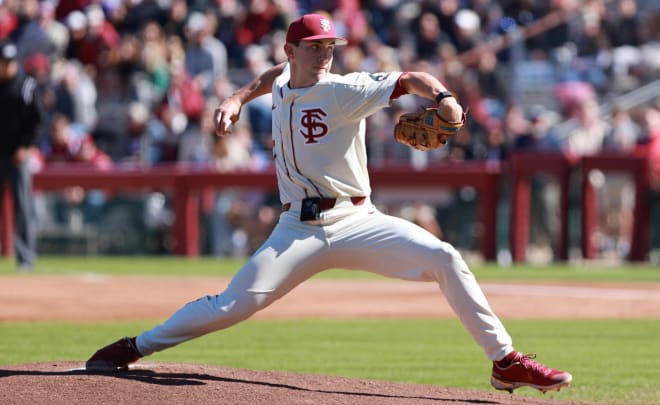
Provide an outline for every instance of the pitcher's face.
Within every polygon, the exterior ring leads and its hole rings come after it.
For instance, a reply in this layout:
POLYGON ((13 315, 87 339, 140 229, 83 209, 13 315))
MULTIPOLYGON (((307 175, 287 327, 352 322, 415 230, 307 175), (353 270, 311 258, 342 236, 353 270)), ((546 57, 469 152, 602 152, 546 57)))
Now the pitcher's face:
POLYGON ((322 40, 302 41, 297 45, 289 43, 285 45, 285 50, 291 64, 291 82, 293 87, 305 87, 312 86, 320 80, 330 71, 333 60, 335 45, 335 39, 324 39, 322 40))

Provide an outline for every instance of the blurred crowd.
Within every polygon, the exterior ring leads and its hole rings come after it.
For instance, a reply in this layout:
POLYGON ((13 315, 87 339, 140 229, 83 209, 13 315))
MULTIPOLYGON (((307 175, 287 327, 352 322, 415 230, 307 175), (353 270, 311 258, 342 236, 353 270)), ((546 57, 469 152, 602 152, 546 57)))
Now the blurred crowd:
MULTIPOLYGON (((17 45, 22 68, 38 80, 49 117, 34 158, 35 171, 47 163, 76 163, 105 168, 121 165, 187 164, 225 170, 264 170, 270 166, 270 96, 264 96, 245 106, 242 117, 230 136, 218 138, 213 135, 213 111, 220 101, 268 67, 286 60, 282 48, 288 23, 303 13, 323 11, 335 20, 338 33, 350 42, 336 50, 333 72, 426 70, 442 80, 470 112, 466 127, 446 147, 429 153, 416 152, 393 141, 392 129, 399 114, 423 107, 422 100, 403 97, 392 106, 369 118, 367 142, 371 165, 402 163, 421 168, 439 162, 473 160, 505 160, 512 150, 559 150, 579 157, 608 149, 622 151, 644 150, 660 158, 660 99, 657 86, 660 75, 660 6, 654 0, 501 0, 0 0, 0 38, 8 38, 17 45)), ((274 224, 278 208, 276 196, 239 190, 222 190, 207 203, 208 253, 219 255, 241 255, 253 249, 263 231, 274 224)), ((422 223, 438 235, 454 239, 458 247, 469 247, 473 234, 462 220, 453 228, 442 222, 458 218, 451 207, 469 207, 475 196, 468 188, 455 192, 442 189, 430 204, 400 205, 396 198, 382 200, 388 209, 422 223)), ((101 195, 69 191, 58 197, 71 204, 86 203, 92 212, 107 203, 101 195)), ((145 201, 154 230, 168 227, 170 216, 153 214, 154 208, 164 209, 163 196, 152 196, 145 201)), ((626 229, 625 208, 631 204, 629 196, 619 198, 616 230, 626 229)), ((626 195, 627 181, 613 181, 612 195, 626 195)), ((544 186, 541 199, 551 200, 552 191, 544 186)), ((163 236, 159 250, 168 251, 168 243, 163 236)))

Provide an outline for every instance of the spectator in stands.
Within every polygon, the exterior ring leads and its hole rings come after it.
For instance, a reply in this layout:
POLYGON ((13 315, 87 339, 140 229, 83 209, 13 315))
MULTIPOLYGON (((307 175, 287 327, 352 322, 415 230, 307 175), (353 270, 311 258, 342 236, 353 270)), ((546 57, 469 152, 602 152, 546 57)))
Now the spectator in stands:
POLYGON ((379 40, 385 44, 392 47, 398 47, 401 40, 401 35, 403 31, 399 25, 400 19, 398 18, 397 9, 400 9, 399 2, 390 0, 372 0, 367 2, 366 6, 369 11, 369 16, 368 20, 372 30, 379 40))
POLYGON ((455 46, 458 52, 461 53, 472 49, 479 44, 484 42, 485 38, 483 36, 481 26, 481 21, 479 15, 475 12, 467 8, 463 8, 458 11, 454 17, 453 24, 453 28, 455 32, 455 46))
POLYGON ((91 61, 95 68, 97 69, 109 66, 114 66, 118 61, 119 56, 118 51, 121 40, 116 29, 111 23, 107 21, 105 14, 101 6, 96 4, 91 4, 85 10, 88 23, 88 28, 87 35, 84 41, 85 46, 92 47, 96 52, 95 58, 91 61))
POLYGON ((632 46, 639 46, 641 42, 637 3, 635 0, 621 0, 616 2, 615 9, 606 14, 606 18, 604 22, 610 43, 615 47, 627 45, 632 46))
POLYGON ((15 31, 12 32, 12 37, 19 52, 18 59, 22 60, 35 54, 53 55, 55 51, 55 45, 45 31, 40 19, 41 8, 38 0, 24 0, 19 3, 19 24, 15 31))
MULTIPOLYGON (((558 195, 559 189, 555 179, 543 174, 533 175, 530 181, 531 206, 530 215, 530 249, 528 249, 528 257, 535 261, 548 261, 552 259, 555 246, 556 236, 559 226, 559 199, 558 195)), ((526 112, 527 122, 525 131, 521 131, 512 139, 512 150, 539 151, 560 151, 562 145, 552 128, 559 119, 559 115, 540 105, 532 105, 526 112)))
POLYGON ((19 23, 18 18, 14 10, 10 6, 9 2, 5 1, 0 3, 0 39, 8 39, 11 33, 17 28, 19 23))
POLYGON ((626 152, 632 151, 640 140, 641 134, 641 130, 631 117, 630 112, 623 108, 615 106, 610 116, 610 130, 603 139, 604 149, 626 152))
POLYGON ((213 128, 213 116, 214 106, 218 104, 216 98, 211 98, 205 102, 203 114, 198 119, 190 120, 187 127, 181 134, 178 146, 178 157, 177 161, 187 163, 197 167, 207 167, 212 159, 213 137, 212 138, 213 128))
MULTIPOLYGON (((236 257, 246 257, 253 253, 265 240, 272 230, 276 222, 280 206, 276 197, 263 191, 240 189, 225 189, 217 194, 215 209, 211 221, 215 229, 212 239, 215 255, 230 255, 236 257), (226 231, 230 231, 230 238, 226 237, 226 231), (223 237, 223 226, 225 233, 223 237)), ((243 170, 259 170, 263 165, 263 161, 259 154, 250 153, 250 134, 247 127, 239 124, 234 129, 229 139, 225 137, 216 139, 214 150, 214 165, 220 171, 243 170)))
MULTIPOLYGON (((369 40, 371 34, 370 27, 362 7, 359 0, 344 0, 337 2, 336 8, 330 13, 330 17, 336 21, 335 28, 344 32, 344 36, 348 41, 348 45, 354 45, 358 46, 369 40)), ((288 0, 281 3, 289 6, 282 10, 283 14, 288 15, 292 15, 293 7, 295 2, 288 0)))
POLYGON ((86 130, 90 130, 94 128, 97 122, 98 115, 96 103, 98 94, 96 84, 83 68, 81 64, 75 60, 67 60, 60 65, 58 71, 54 72, 54 80, 55 84, 54 88, 56 100, 55 110, 67 116, 70 121, 79 123, 85 126, 86 130))
POLYGON ((164 26, 168 21, 168 10, 171 6, 169 2, 165 2, 153 0, 141 0, 137 1, 125 1, 113 4, 114 10, 111 10, 112 19, 119 32, 125 34, 133 34, 138 32, 147 21, 156 21, 159 25, 164 26))
POLYGON ((151 112, 147 106, 143 103, 135 101, 129 104, 127 136, 128 138, 124 146, 123 153, 120 159, 123 162, 131 162, 136 163, 142 166, 150 166, 158 162, 161 155, 159 145, 161 139, 165 138, 167 130, 164 124, 155 116, 151 112))
POLYGON ((441 30, 440 23, 436 15, 430 12, 423 12, 418 19, 413 21, 413 32, 415 32, 415 52, 417 57, 423 60, 429 60, 437 62, 440 55, 440 49, 442 45, 450 41, 449 37, 441 30))
MULTIPOLYGON (((250 254, 249 239, 257 236, 253 225, 249 236, 247 228, 249 223, 260 222, 258 214, 260 199, 256 202, 249 199, 251 193, 243 189, 225 188, 216 192, 212 209, 208 214, 208 231, 210 252, 215 256, 244 257, 250 254)), ((250 150, 250 134, 247 127, 243 124, 237 123, 229 136, 221 137, 211 137, 214 141, 209 159, 210 166, 219 172, 225 172, 239 170, 253 170, 255 163, 250 150)), ((214 132, 214 125, 212 113, 215 106, 211 106, 209 138, 214 132)), ((262 235, 268 235, 268 231, 262 235)))
POLYGON ((512 140, 512 149, 519 150, 554 151, 560 151, 562 146, 561 142, 553 128, 560 118, 559 114, 541 105, 531 105, 527 111, 527 115, 529 122, 528 131, 520 134, 512 140))
POLYGON ((270 34, 275 30, 285 30, 288 25, 288 16, 283 14, 270 0, 246 0, 246 13, 241 16, 241 22, 236 26, 237 30, 235 34, 238 45, 245 47, 251 44, 257 44, 265 37, 270 34))
POLYGON ((45 151, 45 159, 48 164, 61 164, 70 163, 88 165, 96 168, 109 169, 113 164, 109 156, 97 147, 94 140, 88 132, 81 126, 71 122, 65 115, 58 114, 53 117, 51 124, 50 139, 45 151))
MULTIPOLYGON (((584 13, 581 15, 582 21, 582 27, 575 39, 578 57, 594 57, 600 52, 605 49, 609 49, 611 45, 603 28, 603 23, 601 19, 601 14, 603 11, 599 9, 600 5, 596 7, 585 7, 584 13)), ((591 2, 591 4, 595 5, 601 2, 591 2)))
POLYGON ((476 79, 481 93, 483 97, 505 103, 511 101, 510 96, 511 90, 507 75, 507 69, 504 64, 500 64, 494 51, 487 47, 482 47, 480 54, 480 58, 476 67, 476 79))
POLYGON ((158 144, 160 155, 156 162, 177 162, 179 144, 181 136, 191 123, 199 121, 202 117, 205 107, 205 100, 203 91, 198 83, 188 74, 183 60, 180 55, 173 57, 170 63, 170 71, 171 83, 166 95, 158 107, 158 117, 164 124, 167 130, 164 137, 160 139, 158 144))
MULTIPOLYGON (((454 47, 457 47, 458 40, 456 36, 456 32, 454 28, 455 19, 456 15, 460 9, 461 3, 459 0, 445 0, 436 2, 435 3, 432 10, 437 16, 440 23, 440 26, 444 33, 449 36, 454 47)), ((425 4, 433 4, 431 1, 425 4)))
POLYGON ((126 86, 118 69, 102 69, 97 74, 95 80, 97 95, 96 107, 97 119, 94 126, 87 127, 99 147, 109 154, 114 159, 118 159, 124 142, 126 142, 127 113, 128 103, 130 98, 126 96, 126 86))
MULTIPOLYGON (((169 53, 167 39, 163 30, 155 21, 147 21, 142 30, 142 40, 141 59, 146 73, 154 93, 153 98, 158 99, 165 94, 170 84, 169 65, 169 53)), ((150 100, 140 100, 143 101, 152 101, 150 100)))
POLYGON ((236 32, 238 31, 246 12, 244 2, 237 0, 222 0, 213 10, 216 14, 217 27, 213 35, 220 40, 227 47, 228 61, 229 68, 237 68, 241 66, 243 57, 244 45, 240 44, 236 32))
POLYGON ((65 24, 55 18, 55 0, 45 0, 40 2, 40 12, 39 23, 49 41, 53 46, 53 52, 47 55, 54 61, 58 61, 65 57, 66 49, 69 42, 69 31, 65 24))
POLYGON ((120 43, 120 37, 115 27, 106 20, 104 12, 100 6, 93 4, 82 10, 73 10, 66 18, 67 26, 69 27, 70 37, 69 43, 66 54, 68 58, 76 58, 86 69, 93 69, 91 74, 94 76, 94 72, 100 69, 104 69, 111 65, 116 65, 118 56, 118 50, 120 43))
POLYGON ((96 58, 93 48, 87 46, 86 41, 88 26, 87 18, 84 12, 80 10, 73 10, 66 18, 66 24, 69 30, 69 41, 66 53, 66 59, 75 59, 83 64, 93 64, 96 58))
POLYGON ((600 117, 600 109, 597 101, 594 97, 590 97, 583 100, 576 100, 570 110, 575 112, 571 120, 573 124, 565 139, 564 149, 566 153, 576 156, 594 155, 602 150, 605 137, 610 129, 608 123, 600 117))
MULTIPOLYGON (((608 174, 604 184, 601 211, 603 217, 602 222, 602 238, 603 250, 625 259, 629 252, 633 226, 634 184, 630 176, 622 173, 614 172, 608 174)), ((629 112, 616 106, 610 115, 610 131, 606 134, 603 144, 603 150, 613 151, 623 153, 632 153, 637 146, 641 133, 639 126, 633 121, 629 112)))
MULTIPOLYGON (((166 23, 162 25, 164 32, 166 36, 177 36, 180 38, 185 38, 186 23, 188 18, 189 10, 187 0, 172 0, 171 6, 168 12, 168 17, 166 23)), ((160 27, 161 25, 154 19, 148 21, 153 23, 160 27)))
MULTIPOLYGON (((228 54, 227 47, 215 34, 220 28, 219 24, 220 24, 217 14, 211 10, 205 10, 203 13, 206 19, 206 29, 207 37, 211 40, 208 42, 212 42, 222 48, 222 59, 216 60, 217 65, 221 66, 222 70, 217 76, 227 76, 229 68, 228 54)), ((211 45, 212 47, 215 45, 211 45)))
MULTIPOLYGON (((207 79, 201 79, 202 76, 208 76, 208 83, 212 83, 211 77, 212 67, 211 57, 208 53, 204 53, 204 57, 191 57, 191 48, 187 47, 185 51, 185 60, 178 59, 175 55, 170 61, 170 74, 171 80, 167 95, 167 99, 168 103, 173 109, 183 113, 189 119, 199 119, 203 113, 204 107, 204 87, 207 83, 207 79), (203 68, 201 66, 192 67, 186 63, 190 60, 196 60, 198 64, 202 58, 210 63, 203 68)), ((192 46, 198 51, 204 52, 196 45, 192 46)))
POLYGON ((228 67, 227 52, 225 45, 221 41, 214 37, 206 15, 200 12, 192 12, 188 18, 185 28, 186 35, 185 54, 185 67, 188 73, 197 83, 206 95, 213 94, 215 78, 226 75, 228 67))
POLYGON ((651 175, 652 186, 657 193, 660 193, 660 104, 660 100, 656 100, 656 104, 643 107, 641 122, 641 134, 639 143, 636 148, 636 153, 649 156, 651 164, 651 175))
MULTIPOLYGON (((81 125, 70 122, 66 115, 56 114, 51 121, 49 141, 43 152, 45 161, 48 165, 72 165, 85 166, 108 170, 113 167, 113 162, 108 155, 97 147, 92 137, 81 125)), ((66 222, 74 231, 79 229, 86 218, 96 218, 106 200, 105 193, 101 190, 85 190, 80 187, 69 187, 62 190, 51 199, 55 210, 55 219, 60 222, 66 222)))

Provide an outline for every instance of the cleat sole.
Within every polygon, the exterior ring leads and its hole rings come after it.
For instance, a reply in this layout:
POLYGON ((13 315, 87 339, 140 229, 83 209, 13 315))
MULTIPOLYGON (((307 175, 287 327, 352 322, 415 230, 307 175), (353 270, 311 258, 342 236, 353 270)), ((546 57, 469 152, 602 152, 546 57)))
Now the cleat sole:
POLYGON ((526 383, 518 382, 507 382, 491 377, 491 385, 497 390, 501 390, 506 391, 513 395, 513 390, 523 387, 528 387, 536 389, 544 394, 549 391, 555 391, 559 392, 561 388, 569 386, 571 381, 559 384, 555 386, 549 387, 544 387, 526 383))

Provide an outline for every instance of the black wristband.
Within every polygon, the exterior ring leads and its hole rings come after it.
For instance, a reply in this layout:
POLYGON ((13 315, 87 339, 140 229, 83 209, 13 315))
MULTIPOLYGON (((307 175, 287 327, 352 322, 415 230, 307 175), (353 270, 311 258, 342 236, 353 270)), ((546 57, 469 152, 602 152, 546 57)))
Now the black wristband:
POLYGON ((454 96, 451 92, 447 91, 443 91, 439 93, 438 94, 435 98, 436 103, 438 103, 443 99, 449 97, 454 97, 454 96))

